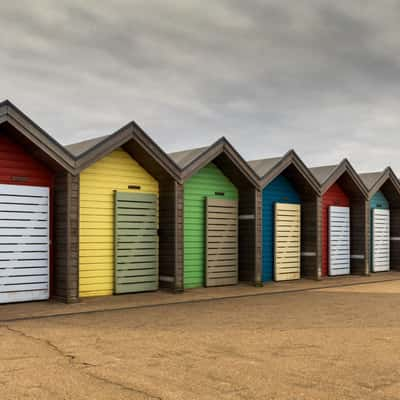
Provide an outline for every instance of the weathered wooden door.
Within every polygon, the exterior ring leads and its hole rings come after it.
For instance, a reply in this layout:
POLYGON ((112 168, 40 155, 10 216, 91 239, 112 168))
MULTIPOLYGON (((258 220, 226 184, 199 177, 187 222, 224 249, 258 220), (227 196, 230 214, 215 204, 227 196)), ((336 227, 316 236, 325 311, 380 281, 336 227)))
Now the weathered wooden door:
POLYGON ((378 272, 389 271, 390 267, 390 211, 387 209, 382 209, 376 208, 372 210, 372 272, 378 272))
POLYGON ((158 264, 158 217, 157 196, 153 194, 115 192, 115 293, 130 293, 135 292, 157 290, 159 281, 158 264))
POLYGON ((9 185, 0 184, 0 303, 18 302, 36 300, 49 299, 49 187, 43 187, 9 185))
POLYGON ((278 281, 300 279, 301 247, 301 208, 299 204, 295 204, 275 203, 275 230, 274 241, 275 245, 274 258, 274 279, 278 281))
POLYGON ((236 200, 227 200, 211 198, 206 198, 206 286, 212 286, 233 285, 238 282, 238 204, 236 200))
POLYGON ((329 206, 329 274, 330 276, 350 274, 350 207, 329 206))

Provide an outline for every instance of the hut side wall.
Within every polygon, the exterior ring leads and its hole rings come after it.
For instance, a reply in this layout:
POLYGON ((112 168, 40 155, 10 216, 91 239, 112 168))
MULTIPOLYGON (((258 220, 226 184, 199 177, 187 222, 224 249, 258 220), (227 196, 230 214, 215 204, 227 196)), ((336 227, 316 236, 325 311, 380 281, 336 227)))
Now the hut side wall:
POLYGON ((264 282, 273 280, 274 264, 274 233, 275 219, 274 208, 276 202, 285 203, 301 204, 301 200, 299 195, 290 181, 282 175, 280 175, 270 182, 263 190, 262 211, 263 220, 262 231, 262 279, 264 282))
POLYGON ((111 295, 114 291, 114 190, 127 192, 154 193, 158 195, 159 191, 158 182, 124 150, 118 148, 83 171, 80 176, 80 208, 79 295, 83 297, 90 296, 111 295), (128 189, 129 185, 138 185, 137 189, 128 189))
MULTIPOLYGON (((339 184, 335 183, 325 192, 322 198, 322 255, 321 276, 328 276, 328 268, 329 250, 328 241, 329 235, 328 230, 329 206, 337 206, 350 207, 350 200, 339 184)), ((357 229, 357 224, 354 228, 357 229)), ((351 225, 351 230, 353 227, 351 225)), ((351 232, 351 237, 353 236, 351 232)))
POLYGON ((238 199, 238 190, 233 184, 214 163, 210 163, 199 171, 184 183, 184 288, 202 287, 205 283, 205 200, 207 197, 224 199, 238 199), (224 193, 223 195, 216 195, 216 191, 224 193))

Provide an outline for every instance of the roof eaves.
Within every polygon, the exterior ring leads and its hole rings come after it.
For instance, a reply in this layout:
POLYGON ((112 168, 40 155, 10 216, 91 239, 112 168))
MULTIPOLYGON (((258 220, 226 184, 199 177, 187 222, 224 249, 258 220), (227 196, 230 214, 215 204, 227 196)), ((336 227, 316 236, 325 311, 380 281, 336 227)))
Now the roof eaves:
POLYGON ((60 164, 64 164, 64 168, 65 168, 74 174, 76 157, 55 139, 45 131, 30 118, 12 103, 8 99, 0 103, 0 122, 2 123, 7 122, 22 133, 31 136, 30 140, 34 139, 41 144, 43 150, 53 158, 60 164), (49 144, 53 145, 52 149, 49 144))

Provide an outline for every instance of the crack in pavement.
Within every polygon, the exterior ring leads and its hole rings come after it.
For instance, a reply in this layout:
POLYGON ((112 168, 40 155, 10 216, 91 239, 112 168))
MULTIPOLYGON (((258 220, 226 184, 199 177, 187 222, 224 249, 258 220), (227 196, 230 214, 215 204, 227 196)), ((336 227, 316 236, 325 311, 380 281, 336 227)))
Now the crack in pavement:
POLYGON ((155 396, 145 391, 144 391, 127 386, 123 384, 109 379, 104 377, 101 377, 90 372, 86 371, 86 374, 102 382, 116 386, 124 390, 132 392, 136 394, 140 394, 146 396, 151 399, 158 400, 162 400, 162 398, 157 396, 155 396))
POLYGON ((115 386, 123 390, 129 391, 133 393, 142 395, 146 396, 150 399, 158 400, 162 400, 162 397, 155 396, 142 390, 133 388, 131 387, 104 377, 99 376, 87 370, 86 368, 91 367, 96 367, 96 365, 85 362, 78 361, 74 355, 66 353, 62 350, 56 345, 49 340, 30 335, 21 330, 14 328, 12 328, 8 325, 2 324, 0 327, 3 327, 9 331, 22 337, 42 343, 49 347, 54 351, 64 358, 66 358, 73 367, 78 365, 84 368, 79 369, 81 370, 85 369, 84 373, 92 378, 107 384, 115 386))

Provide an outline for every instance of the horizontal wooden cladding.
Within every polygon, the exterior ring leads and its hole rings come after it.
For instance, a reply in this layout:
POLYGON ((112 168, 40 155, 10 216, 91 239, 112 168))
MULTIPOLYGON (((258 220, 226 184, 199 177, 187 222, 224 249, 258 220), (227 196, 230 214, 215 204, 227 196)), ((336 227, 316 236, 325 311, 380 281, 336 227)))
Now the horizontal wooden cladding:
POLYGON ((238 205, 237 200, 227 200, 207 198, 206 201, 206 286, 211 286, 232 285, 237 283, 238 279, 238 205))
MULTIPOLYGON (((43 186, 52 187, 54 180, 54 173, 43 163, 31 155, 31 151, 23 147, 5 134, 1 134, 0 137, 0 183, 7 184, 14 184, 34 186, 43 186)), ((0 126, 0 133, 3 128, 0 126)))
MULTIPOLYGON (((134 160, 131 156, 121 149, 117 149, 83 171, 80 176, 80 217, 79 288, 80 296, 111 295, 114 289, 114 191, 133 193, 141 193, 158 194, 158 182, 134 160), (129 185, 137 185, 140 189, 128 190, 129 185), (101 243, 101 250, 97 247, 101 243)), ((131 223, 147 217, 148 208, 142 206, 141 215, 136 211, 127 210, 121 214, 127 220, 123 223, 131 223)), ((154 222, 146 222, 146 229, 158 230, 158 214, 154 222)), ((117 231, 122 234, 124 227, 117 231)))

